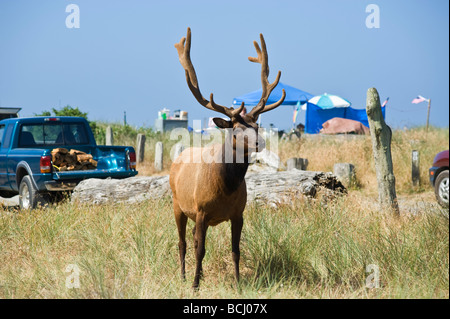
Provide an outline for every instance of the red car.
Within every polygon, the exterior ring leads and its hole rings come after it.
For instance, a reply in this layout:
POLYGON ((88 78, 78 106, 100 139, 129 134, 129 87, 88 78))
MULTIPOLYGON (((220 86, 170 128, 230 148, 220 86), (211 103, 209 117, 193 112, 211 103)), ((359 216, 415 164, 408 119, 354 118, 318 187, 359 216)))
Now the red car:
POLYGON ((443 207, 449 207, 449 150, 446 150, 437 154, 433 162, 433 166, 429 169, 429 173, 430 181, 432 185, 435 189, 435 194, 438 201, 443 207))

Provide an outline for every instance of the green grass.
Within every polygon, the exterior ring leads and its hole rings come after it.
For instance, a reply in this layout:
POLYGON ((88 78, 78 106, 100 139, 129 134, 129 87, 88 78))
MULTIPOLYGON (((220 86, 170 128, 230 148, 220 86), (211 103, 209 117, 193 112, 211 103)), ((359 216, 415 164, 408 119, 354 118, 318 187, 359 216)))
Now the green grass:
POLYGON ((251 205, 244 211, 244 225, 241 243, 241 280, 239 288, 235 286, 231 249, 230 223, 223 223, 208 230, 204 263, 204 275, 199 292, 191 291, 195 262, 191 232, 194 223, 188 222, 187 281, 180 280, 177 231, 169 199, 148 201, 133 205, 79 206, 67 202, 58 206, 29 213, 6 211, 0 212, 0 298, 449 298, 449 234, 448 219, 440 208, 434 206, 415 216, 406 214, 398 218, 387 213, 379 212, 364 204, 361 193, 355 191, 331 204, 324 206, 319 203, 295 201, 289 206, 272 207, 251 205), (64 285, 69 274, 64 271, 69 264, 76 264, 80 270, 80 288, 69 289, 64 285), (370 289, 365 287, 367 275, 366 268, 371 263, 380 268, 380 288, 370 289))

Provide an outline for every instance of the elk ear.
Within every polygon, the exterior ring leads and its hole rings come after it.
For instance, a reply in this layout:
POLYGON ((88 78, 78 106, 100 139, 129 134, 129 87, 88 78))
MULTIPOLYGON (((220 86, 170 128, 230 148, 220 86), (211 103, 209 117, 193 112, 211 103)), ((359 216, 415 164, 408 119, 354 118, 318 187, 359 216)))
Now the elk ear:
POLYGON ((221 118, 213 118, 213 121, 217 127, 225 129, 228 128, 232 128, 233 126, 231 121, 228 121, 221 118))

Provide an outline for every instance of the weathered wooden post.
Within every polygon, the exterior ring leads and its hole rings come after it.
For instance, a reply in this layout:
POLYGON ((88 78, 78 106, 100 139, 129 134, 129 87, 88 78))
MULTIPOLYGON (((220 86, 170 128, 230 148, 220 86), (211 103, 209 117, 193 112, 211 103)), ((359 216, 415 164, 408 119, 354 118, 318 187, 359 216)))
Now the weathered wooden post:
POLYGON ((426 128, 426 132, 428 132, 429 126, 430 109, 431 105, 431 99, 428 99, 428 106, 427 115, 426 128))
POLYGON ((146 139, 145 135, 140 133, 140 134, 137 135, 137 141, 136 145, 137 147, 136 151, 137 163, 141 163, 144 161, 145 149, 145 143, 146 139))
POLYGON ((155 152, 155 163, 154 163, 156 171, 162 171, 163 169, 163 144, 162 142, 158 142, 156 143, 155 152))
POLYGON ((412 153, 412 182, 413 186, 419 186, 420 184, 420 172, 419 163, 420 165, 419 151, 415 150, 413 150, 412 153))
POLYGON ((296 169, 303 170, 307 170, 308 163, 308 159, 304 158, 291 158, 286 161, 287 166, 287 170, 296 169))
POLYGON ((344 186, 348 187, 355 184, 356 180, 355 168, 353 164, 349 163, 335 163, 333 169, 333 173, 344 185, 344 186))
POLYGON ((113 131, 111 126, 107 126, 106 131, 105 141, 105 145, 109 145, 110 146, 114 145, 113 131))
POLYGON ((380 206, 382 209, 386 208, 391 210, 399 216, 399 210, 395 187, 395 177, 393 173, 393 168, 391 150, 391 144, 392 132, 389 126, 387 126, 382 115, 380 101, 378 93, 375 88, 370 88, 367 93, 366 110, 368 117, 374 157, 377 180, 378 184, 379 200, 380 206))
POLYGON ((173 162, 181 153, 182 151, 183 153, 184 147, 181 143, 177 143, 175 146, 175 148, 172 160, 173 162))

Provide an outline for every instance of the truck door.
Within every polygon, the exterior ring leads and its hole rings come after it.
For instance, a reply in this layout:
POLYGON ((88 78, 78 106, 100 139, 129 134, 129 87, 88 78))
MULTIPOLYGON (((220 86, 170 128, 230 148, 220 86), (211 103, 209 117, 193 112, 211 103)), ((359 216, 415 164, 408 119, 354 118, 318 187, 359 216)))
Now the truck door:
POLYGON ((9 186, 8 174, 7 169, 7 157, 11 141, 12 132, 14 125, 10 124, 5 128, 4 124, 0 126, 0 187, 9 186))

